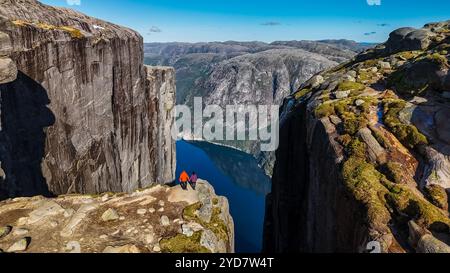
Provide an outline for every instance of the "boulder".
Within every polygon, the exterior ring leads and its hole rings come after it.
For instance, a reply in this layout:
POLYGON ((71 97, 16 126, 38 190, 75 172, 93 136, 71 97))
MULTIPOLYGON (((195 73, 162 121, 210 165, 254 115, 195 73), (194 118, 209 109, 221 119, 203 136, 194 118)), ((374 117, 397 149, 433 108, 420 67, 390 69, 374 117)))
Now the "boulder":
POLYGON ((103 221, 107 222, 108 221, 113 221, 119 219, 119 216, 115 209, 110 208, 104 212, 101 217, 103 221))
POLYGON ((401 51, 425 50, 431 43, 431 38, 436 34, 426 29, 418 29, 407 27, 405 28, 401 28, 396 30, 391 33, 389 38, 385 45, 387 53, 395 53, 401 51))
POLYGON ((350 95, 351 91, 349 90, 347 91, 338 91, 334 92, 334 97, 337 99, 342 99, 346 98, 350 95))
POLYGON ((30 238, 23 238, 15 242, 12 246, 8 248, 7 252, 20 252, 24 251, 28 248, 29 242, 32 239, 30 238))
POLYGON ((385 149, 383 148, 372 134, 371 130, 367 128, 363 128, 358 131, 358 136, 366 143, 367 147, 368 155, 369 159, 373 162, 378 162, 376 163, 382 164, 386 162, 386 157, 387 157, 385 149))
POLYGON ((2 238, 6 236, 11 232, 12 228, 11 226, 2 226, 4 227, 0 227, 0 238, 2 238))
POLYGON ((140 253, 140 250, 134 245, 124 245, 122 246, 110 246, 106 247, 103 251, 103 253, 112 253, 116 254, 121 253, 140 253))
POLYGON ((161 215, 160 221, 162 226, 168 226, 170 225, 170 221, 168 217, 164 215, 162 217, 161 215))

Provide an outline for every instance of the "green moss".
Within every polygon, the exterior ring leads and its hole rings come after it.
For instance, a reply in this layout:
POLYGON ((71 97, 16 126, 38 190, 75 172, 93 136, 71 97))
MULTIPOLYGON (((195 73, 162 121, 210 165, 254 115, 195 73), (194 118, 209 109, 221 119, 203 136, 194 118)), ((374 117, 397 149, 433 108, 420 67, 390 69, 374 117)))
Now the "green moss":
POLYGON ((404 185, 394 184, 391 182, 383 179, 382 182, 387 189, 389 189, 389 193, 386 198, 391 206, 398 212, 405 214, 411 219, 414 219, 418 224, 434 231, 443 232, 448 232, 450 224, 450 219, 441 210, 425 200, 412 193, 408 187, 404 185))
POLYGON ((417 51, 405 51, 400 53, 399 52, 398 56, 405 60, 409 60, 415 58, 419 55, 419 52, 417 51))
POLYGON ((333 103, 322 103, 322 104, 318 106, 315 110, 315 114, 316 118, 320 118, 327 117, 331 115, 335 114, 334 106, 333 103))
POLYGON ((339 82, 338 89, 340 91, 349 91, 347 90, 354 91, 362 91, 365 89, 365 85, 357 82, 348 81, 344 81, 340 83, 339 82))
POLYGON ((194 233, 191 237, 189 237, 183 234, 179 234, 175 236, 170 238, 162 239, 159 244, 163 253, 210 253, 209 249, 203 246, 201 246, 200 242, 202 231, 199 231, 194 233))
POLYGON ((358 138, 353 138, 348 144, 346 148, 347 148, 347 152, 349 156, 350 157, 354 157, 362 159, 365 159, 366 157, 366 144, 363 142, 358 138))
POLYGON ((407 182, 404 175, 403 176, 404 172, 402 165, 399 163, 390 161, 385 164, 383 169, 385 170, 385 173, 388 179, 396 183, 405 183, 407 182))
POLYGON ((338 138, 339 143, 345 147, 349 145, 351 143, 352 139, 352 137, 348 134, 343 134, 345 135, 340 135, 338 138))
POLYGON ((442 209, 448 209, 448 197, 445 189, 439 185, 433 184, 425 187, 424 189, 426 196, 431 203, 438 207, 442 209))
POLYGON ((426 136, 419 132, 417 128, 413 125, 401 123, 398 117, 401 110, 405 109, 406 102, 399 100, 386 100, 383 102, 384 110, 384 123, 390 128, 392 132, 403 144, 409 148, 414 148, 419 145, 428 144, 426 136))
POLYGON ((349 118, 344 118, 343 121, 343 128, 345 133, 350 135, 354 135, 361 129, 367 126, 368 122, 364 117, 358 116, 359 117, 349 118))
POLYGON ((365 206, 367 210, 367 218, 369 223, 374 223, 377 225, 383 225, 387 227, 390 217, 389 211, 386 207, 386 201, 384 197, 387 191, 380 183, 380 179, 382 179, 382 175, 370 164, 363 159, 353 156, 352 155, 343 165, 343 170, 342 170, 344 181, 346 187, 354 198, 365 206))
POLYGON ((382 133, 378 130, 377 129, 373 129, 372 131, 373 135, 377 141, 383 148, 388 149, 389 147, 388 142, 382 133))
POLYGON ((400 69, 390 74, 387 80, 388 86, 394 87, 397 92, 403 95, 412 96, 423 95, 429 88, 429 83, 425 80, 419 80, 413 81, 406 79, 405 74, 405 69, 400 69))
POLYGON ((358 76, 358 81, 362 83, 366 82, 370 82, 376 79, 376 73, 370 72, 372 71, 364 70, 360 70, 358 76))
MULTIPOLYGON (((200 224, 204 227, 211 230, 217 237, 225 241, 225 242, 229 242, 228 229, 227 225, 224 222, 220 217, 221 211, 219 207, 213 207, 211 219, 209 223, 203 221, 197 217, 196 212, 201 208, 202 204, 200 203, 196 203, 185 208, 183 212, 183 216, 185 220, 192 221, 196 222, 200 224)), ((214 199, 213 202, 214 204, 214 199)))
POLYGON ((304 96, 312 91, 310 88, 304 88, 306 89, 302 89, 297 92, 296 92, 294 96, 296 100, 298 100, 304 96))
POLYGON ((428 60, 437 64, 441 66, 449 66, 448 61, 446 57, 438 53, 432 53, 434 54, 430 54, 425 57, 428 60))

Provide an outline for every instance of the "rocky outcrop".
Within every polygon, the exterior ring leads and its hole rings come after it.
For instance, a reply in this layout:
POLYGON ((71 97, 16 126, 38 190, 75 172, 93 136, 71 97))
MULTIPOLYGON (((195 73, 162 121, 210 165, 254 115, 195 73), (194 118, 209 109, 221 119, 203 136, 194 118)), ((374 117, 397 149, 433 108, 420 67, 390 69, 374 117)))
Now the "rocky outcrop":
POLYGON ((382 252, 448 252, 450 242, 450 221, 448 207, 449 182, 448 177, 449 143, 445 136, 446 124, 441 116, 449 110, 449 100, 444 96, 449 76, 449 67, 450 22, 427 24, 419 30, 407 28, 394 31, 386 43, 364 52, 351 61, 321 73, 303 84, 296 93, 285 99, 281 113, 280 141, 272 182, 272 193, 268 196, 265 222, 264 249, 269 252, 364 252, 375 242, 380 245, 382 252))
POLYGON ((229 213, 227 198, 215 195, 213 188, 205 181, 198 181, 197 191, 190 189, 183 191, 180 186, 172 187, 158 185, 153 187, 136 191, 130 194, 122 193, 106 193, 99 195, 65 195, 50 199, 40 196, 29 198, 17 198, 0 202, 0 249, 7 252, 46 253, 120 253, 177 252, 206 252, 223 253, 234 252, 234 232, 233 221, 229 213))
POLYGON ((94 193, 109 191, 130 191, 157 183, 172 182, 175 169, 175 148, 169 134, 171 123, 170 111, 175 102, 175 75, 171 68, 146 68, 143 64, 143 38, 135 31, 93 18, 69 9, 51 7, 34 0, 1 0, 0 19, 0 81, 2 130, 0 134, 0 161, 6 177, 0 186, 6 196, 31 196, 37 194, 94 193), (19 70, 16 77, 14 66, 19 70))

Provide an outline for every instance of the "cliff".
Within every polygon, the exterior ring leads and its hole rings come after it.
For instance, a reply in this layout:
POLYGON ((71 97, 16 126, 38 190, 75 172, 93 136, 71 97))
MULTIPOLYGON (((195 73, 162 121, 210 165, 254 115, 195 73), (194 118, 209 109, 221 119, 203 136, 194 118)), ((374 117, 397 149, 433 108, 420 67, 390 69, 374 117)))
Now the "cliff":
POLYGON ((425 25, 422 29, 404 28, 394 31, 386 43, 361 53, 351 61, 316 75, 300 87, 297 92, 284 100, 281 115, 280 142, 272 182, 272 193, 268 196, 265 223, 264 248, 268 252, 365 252, 374 241, 379 243, 381 252, 450 252, 450 239, 448 202, 450 163, 450 143, 448 123, 450 112, 449 90, 450 86, 449 62, 450 36, 450 21, 425 25))
POLYGON ((143 66, 143 41, 141 36, 135 31, 93 18, 69 9, 51 7, 34 0, 0 0, 0 81, 1 103, 0 162, 5 175, 0 187, 4 196, 32 196, 37 194, 96 193, 110 191, 118 192, 123 191, 128 192, 157 183, 171 182, 174 178, 175 164, 175 145, 170 136, 172 121, 170 111, 175 103, 175 74, 173 68, 152 68, 143 66))
POLYGON ((130 193, 107 193, 100 195, 64 195, 50 200, 41 196, 29 198, 17 198, 0 202, 0 252, 53 253, 119 253, 197 252, 218 253, 234 252, 234 232, 233 221, 229 213, 227 198, 216 195, 212 187, 205 181, 199 181, 196 190, 183 191, 180 187, 171 187, 159 185, 130 193))

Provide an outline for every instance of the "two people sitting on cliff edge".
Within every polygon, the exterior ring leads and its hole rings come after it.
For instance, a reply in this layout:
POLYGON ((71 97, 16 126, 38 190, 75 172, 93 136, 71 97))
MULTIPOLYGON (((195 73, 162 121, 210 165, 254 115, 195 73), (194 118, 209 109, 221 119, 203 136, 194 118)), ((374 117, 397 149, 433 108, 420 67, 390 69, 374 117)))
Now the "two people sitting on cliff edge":
POLYGON ((191 174, 190 178, 186 171, 182 171, 181 175, 180 173, 179 181, 181 186, 183 190, 187 190, 187 184, 189 183, 191 186, 193 190, 195 190, 198 177, 196 173, 194 172, 192 172, 192 176, 191 174))

